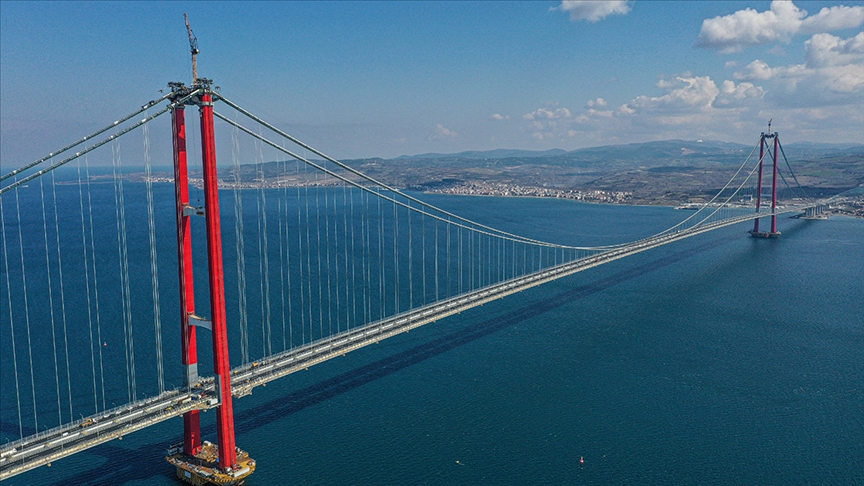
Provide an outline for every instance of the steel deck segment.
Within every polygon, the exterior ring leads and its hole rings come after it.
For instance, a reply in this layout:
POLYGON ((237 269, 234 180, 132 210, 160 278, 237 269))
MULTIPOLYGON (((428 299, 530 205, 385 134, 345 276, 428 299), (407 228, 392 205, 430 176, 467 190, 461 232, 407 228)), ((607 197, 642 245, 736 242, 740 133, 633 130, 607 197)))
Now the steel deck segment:
POLYGON ((112 440, 117 439, 136 431, 193 410, 202 408, 203 400, 191 401, 184 404, 177 404, 178 398, 176 393, 166 392, 158 400, 166 403, 165 408, 152 412, 147 412, 145 408, 154 403, 152 399, 138 401, 132 404, 130 409, 125 412, 104 413, 92 416, 65 426, 52 429, 51 434, 42 433, 38 436, 31 436, 34 440, 24 445, 16 442, 17 446, 4 447, 3 452, 17 451, 5 457, 0 464, 0 480, 4 480, 16 475, 74 454, 112 440), (81 426, 89 420, 101 420, 105 422, 90 426, 81 426), (164 410, 175 403, 170 411, 164 410), (137 415, 144 415, 137 419, 137 415))
MULTIPOLYGON (((256 387, 314 365, 427 324, 524 290, 638 253, 720 228, 773 215, 767 212, 749 214, 726 219, 710 224, 638 241, 629 246, 614 249, 472 291, 344 332, 232 369, 231 385, 235 397, 247 395, 256 387)), ((199 380, 199 386, 190 390, 173 389, 158 396, 138 401, 6 444, 0 450, 0 481, 63 458, 193 410, 204 410, 217 407, 218 403, 210 403, 210 398, 214 398, 215 388, 212 376, 199 380), (99 429, 90 429, 97 433, 88 433, 88 426, 81 426, 89 420, 96 424, 110 418, 116 426, 104 432, 99 429), (68 447, 63 441, 52 447, 49 442, 71 436, 74 431, 82 434, 68 447), (139 414, 143 415, 140 420, 127 424, 139 414)), ((805 205, 777 208, 776 215, 798 212, 824 203, 821 201, 805 205)))

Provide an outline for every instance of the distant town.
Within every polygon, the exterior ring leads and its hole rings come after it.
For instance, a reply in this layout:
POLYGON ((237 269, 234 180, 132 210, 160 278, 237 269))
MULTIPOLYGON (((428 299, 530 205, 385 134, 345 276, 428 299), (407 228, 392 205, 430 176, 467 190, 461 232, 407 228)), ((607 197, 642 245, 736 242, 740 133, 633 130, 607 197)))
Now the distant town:
MULTIPOLYGON (((628 191, 586 190, 559 189, 527 186, 516 184, 461 181, 427 186, 413 186, 405 189, 423 192, 429 194, 442 194, 466 196, 530 197, 565 199, 589 203, 610 204, 634 204, 633 193, 628 191)), ((238 182, 220 179, 219 184, 220 189, 255 189, 266 188, 270 189, 283 188, 340 187, 345 184, 334 178, 322 180, 303 180, 295 178, 276 178, 270 179, 238 182)), ((841 197, 830 208, 830 213, 840 215, 864 218, 864 194, 841 197)), ((163 176, 151 176, 150 181, 156 183, 173 183, 173 177, 163 176)), ((141 173, 128 175, 130 181, 144 182, 148 179, 141 173)), ((675 206, 684 209, 694 209, 703 203, 690 202, 675 206)), ((192 177, 189 182, 195 187, 203 190, 203 179, 192 177)), ((657 200, 656 205, 670 205, 668 200, 665 204, 657 200)))
MULTIPOLYGON (((473 196, 532 197, 565 199, 589 203, 669 206, 690 209, 708 201, 731 176, 746 156, 746 146, 724 142, 671 140, 658 142, 590 148, 569 152, 496 151, 446 155, 430 154, 392 159, 380 158, 345 160, 345 164, 377 180, 401 189, 426 193, 473 196)), ((795 177, 808 197, 821 198, 844 194, 832 207, 832 213, 864 218, 864 144, 790 143, 785 149, 796 169, 795 177)), ((342 180, 316 172, 286 171, 284 163, 268 162, 261 164, 241 164, 236 173, 227 168, 218 184, 224 189, 336 187, 344 184, 342 180)), ((151 182, 172 183, 174 177, 169 171, 151 175, 151 182)), ((802 196, 799 190, 790 191, 782 186, 778 190, 782 199, 802 196)), ((201 174, 192 172, 189 183, 202 188, 201 174)), ((143 182, 146 176, 143 172, 127 175, 130 180, 143 182)), ((336 168, 349 180, 359 180, 358 176, 336 168)))
POLYGON ((536 197, 570 199, 585 202, 615 204, 627 204, 631 202, 633 193, 624 191, 588 190, 568 190, 526 186, 516 184, 481 182, 459 182, 447 185, 439 185, 432 187, 413 187, 408 189, 419 189, 427 193, 480 196, 525 197, 536 197))
MULTIPOLYGON (((525 186, 514 184, 492 183, 482 182, 461 182, 445 185, 440 184, 432 187, 416 186, 407 189, 433 194, 514 197, 536 197, 568 199, 586 202, 614 204, 628 204, 632 198, 632 192, 596 190, 580 191, 525 186)), ((251 181, 235 181, 219 179, 219 189, 242 189, 316 187, 339 187, 345 184, 334 178, 319 180, 307 180, 277 177, 272 179, 259 179, 251 181)), ((148 181, 156 183, 173 183, 173 177, 165 176, 151 176, 148 181)), ((189 181, 192 186, 203 190, 203 178, 190 177, 189 181)), ((128 175, 130 181, 144 182, 148 179, 145 175, 138 173, 128 175)))
POLYGON ((832 204, 831 209, 831 213, 834 214, 864 218, 864 195, 858 195, 844 198, 836 204, 832 204))

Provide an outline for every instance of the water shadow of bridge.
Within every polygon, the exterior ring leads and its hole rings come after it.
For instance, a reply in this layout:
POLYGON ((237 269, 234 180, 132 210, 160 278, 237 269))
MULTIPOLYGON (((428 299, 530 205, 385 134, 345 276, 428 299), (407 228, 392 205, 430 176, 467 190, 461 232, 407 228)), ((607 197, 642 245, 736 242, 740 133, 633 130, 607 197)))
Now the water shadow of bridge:
MULTIPOLYGON (((499 317, 486 320, 320 382, 248 409, 235 418, 235 427, 239 434, 247 433, 399 371, 494 333, 544 314, 549 311, 585 298, 609 288, 740 239, 741 234, 733 234, 694 246, 622 271, 598 280, 538 301, 499 317)), ((148 457, 158 458, 167 444, 161 441, 141 445, 132 450, 106 444, 91 450, 90 454, 101 456, 106 460, 99 467, 99 477, 94 479, 92 471, 84 471, 64 479, 63 484, 105 486, 157 477, 174 478, 168 467, 155 469, 139 467, 141 459, 156 465, 148 457), (139 457, 137 461, 129 461, 130 456, 139 457)), ((216 434, 216 424, 202 427, 202 435, 211 436, 216 434)))

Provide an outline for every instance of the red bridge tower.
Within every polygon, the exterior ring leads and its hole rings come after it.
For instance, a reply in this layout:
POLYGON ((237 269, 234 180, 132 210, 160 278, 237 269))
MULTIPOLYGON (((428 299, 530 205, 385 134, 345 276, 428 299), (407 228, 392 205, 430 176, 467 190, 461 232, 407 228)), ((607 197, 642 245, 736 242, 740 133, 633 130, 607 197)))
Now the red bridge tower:
POLYGON ((210 88, 211 80, 196 78, 196 84, 189 88, 180 83, 170 83, 174 102, 198 91, 186 104, 199 106, 200 117, 205 205, 203 209, 190 206, 186 147, 185 106, 179 105, 173 108, 172 115, 176 206, 182 335, 182 361, 185 368, 184 383, 188 390, 199 392, 201 403, 217 404, 218 445, 201 440, 199 409, 184 413, 184 440, 170 449, 166 460, 176 466, 178 478, 193 484, 213 482, 218 484, 239 485, 254 471, 256 464, 247 453, 236 447, 231 386, 231 370, 228 348, 220 215, 213 110, 213 93, 210 88), (199 317, 195 312, 190 218, 195 215, 204 215, 206 224, 208 268, 210 298, 210 319, 199 317), (214 390, 213 394, 198 386, 196 327, 208 328, 213 332, 214 390))
POLYGON ((763 132, 760 137, 760 153, 758 175, 757 190, 756 213, 760 211, 763 182, 763 167, 766 144, 766 140, 773 139, 774 143, 773 150, 773 165, 772 188, 771 213, 771 231, 760 231, 760 218, 754 219, 754 226, 753 230, 749 232, 753 237, 770 238, 778 237, 781 233, 777 229, 776 211, 777 201, 778 156, 779 146, 779 134, 776 132, 772 134, 767 134, 763 132))

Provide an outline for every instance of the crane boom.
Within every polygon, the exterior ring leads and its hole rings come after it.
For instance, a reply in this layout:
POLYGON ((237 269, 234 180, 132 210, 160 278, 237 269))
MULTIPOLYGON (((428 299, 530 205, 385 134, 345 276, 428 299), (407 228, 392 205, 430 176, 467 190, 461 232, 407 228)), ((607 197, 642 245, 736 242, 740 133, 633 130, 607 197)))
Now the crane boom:
POLYGON ((193 85, 197 83, 198 76, 197 73, 197 54, 201 51, 199 51, 197 39, 192 31, 188 16, 184 11, 185 23, 188 35, 192 59, 192 63, 193 85))

